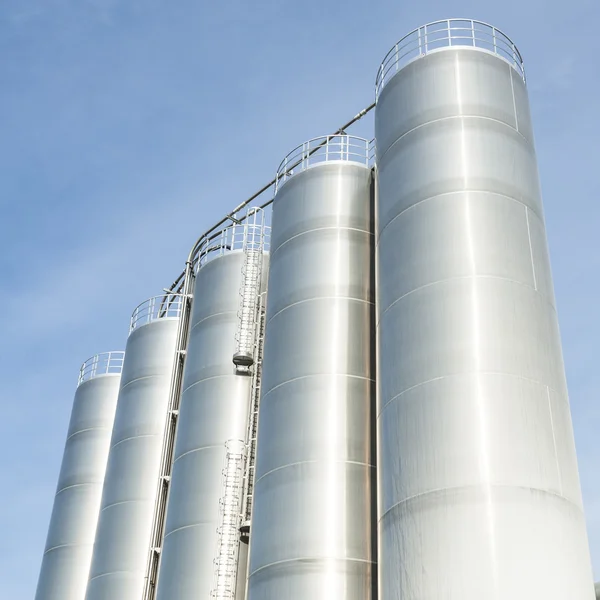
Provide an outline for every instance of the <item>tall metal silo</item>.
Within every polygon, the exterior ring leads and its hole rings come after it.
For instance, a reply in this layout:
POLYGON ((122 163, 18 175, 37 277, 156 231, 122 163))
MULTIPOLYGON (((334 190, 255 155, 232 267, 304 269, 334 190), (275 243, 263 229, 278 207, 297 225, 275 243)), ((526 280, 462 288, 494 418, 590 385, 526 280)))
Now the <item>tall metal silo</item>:
POLYGON ((84 362, 80 370, 57 488, 35 599, 40 600, 83 600, 85 596, 108 456, 123 361, 124 352, 107 352, 95 356, 84 362))
POLYGON ((509 38, 492 26, 469 20, 448 20, 424 26, 405 37, 387 55, 377 75, 376 129, 378 184, 377 212, 379 555, 380 600, 443 598, 450 600, 531 600, 593 600, 593 583, 549 260, 525 77, 521 55, 509 38))
POLYGON ((264 363, 260 406, 247 598, 251 600, 316 600, 376 598, 375 490, 374 387, 373 209, 371 191, 370 145, 366 140, 342 135, 308 141, 287 156, 278 169, 276 194, 274 198, 264 363))
POLYGON ((156 489, 173 362, 181 298, 177 296, 162 296, 148 300, 137 307, 132 316, 130 333, 128 338, 105 482, 103 490, 100 516, 85 600, 129 600, 141 598, 151 531, 156 489))
POLYGON ((192 600, 207 598, 244 600, 246 577, 246 555, 245 544, 240 547, 240 530, 244 499, 244 468, 250 436, 248 427, 254 387, 258 382, 255 377, 261 315, 261 297, 266 287, 268 236, 270 228, 264 225, 264 212, 253 210, 244 223, 227 227, 214 239, 208 239, 200 246, 186 357, 164 538, 161 553, 157 594, 158 600, 192 600))

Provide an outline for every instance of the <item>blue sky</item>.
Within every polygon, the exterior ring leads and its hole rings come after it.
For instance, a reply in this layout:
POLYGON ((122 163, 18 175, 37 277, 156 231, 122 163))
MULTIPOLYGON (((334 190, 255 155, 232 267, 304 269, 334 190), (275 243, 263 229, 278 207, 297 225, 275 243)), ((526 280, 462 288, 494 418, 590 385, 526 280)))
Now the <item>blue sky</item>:
MULTIPOLYGON (((442 17, 465 16, 488 21, 507 31, 524 55, 532 106, 550 246, 594 568, 600 579, 600 484, 597 471, 600 373, 597 356, 600 327, 598 308, 600 262, 598 176, 599 169, 600 38, 595 28, 600 20, 598 0, 571 0, 567 6, 554 0, 432 0, 428 2, 304 0, 300 3, 271 0, 209 2, 204 0, 3 0, 0 6, 0 220, 0 379, 2 383, 0 531, 0 599, 30 600, 34 595, 79 365, 94 352, 124 348, 130 313, 137 303, 158 292, 178 275, 190 245, 200 232, 268 180, 287 151, 306 139, 329 132, 371 102, 376 68, 391 45, 416 26, 442 17)), ((354 131, 369 137, 369 122, 354 131)))

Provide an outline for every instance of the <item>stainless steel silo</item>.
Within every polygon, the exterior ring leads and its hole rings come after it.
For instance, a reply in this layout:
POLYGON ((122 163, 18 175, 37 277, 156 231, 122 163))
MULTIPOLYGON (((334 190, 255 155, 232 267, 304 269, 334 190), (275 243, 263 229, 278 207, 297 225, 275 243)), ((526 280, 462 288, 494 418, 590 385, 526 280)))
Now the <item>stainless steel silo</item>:
POLYGON ((200 246, 191 317, 164 537, 161 554, 157 594, 158 600, 184 600, 237 598, 244 600, 246 577, 246 545, 240 546, 241 515, 244 503, 244 468, 247 452, 250 409, 253 390, 257 334, 261 312, 260 295, 264 293, 268 265, 268 228, 264 223, 264 212, 253 210, 244 223, 227 227, 215 238, 200 246))
POLYGON ((450 600, 531 600, 593 600, 593 583, 549 260, 526 84, 521 56, 511 40, 492 26, 468 20, 448 20, 419 28, 397 44, 383 62, 377 77, 376 129, 378 185, 377 213, 379 554, 380 600, 443 598, 450 600))
POLYGON ((85 596, 105 474, 123 361, 124 352, 109 352, 96 355, 85 362, 81 368, 70 421, 51 519, 35 600, 83 600, 85 596))
POLYGON ((132 600, 141 597, 146 569, 162 444, 174 357, 175 341, 181 305, 179 296, 152 298, 134 310, 126 351, 105 481, 103 490, 100 516, 85 600, 132 600))
POLYGON ((344 135, 313 140, 296 149, 280 164, 274 201, 267 308, 265 351, 260 407, 249 566, 248 595, 249 600, 331 600, 375 598, 376 562, 374 518, 375 467, 374 444, 374 367, 373 228, 371 190, 370 146, 367 141, 344 135))

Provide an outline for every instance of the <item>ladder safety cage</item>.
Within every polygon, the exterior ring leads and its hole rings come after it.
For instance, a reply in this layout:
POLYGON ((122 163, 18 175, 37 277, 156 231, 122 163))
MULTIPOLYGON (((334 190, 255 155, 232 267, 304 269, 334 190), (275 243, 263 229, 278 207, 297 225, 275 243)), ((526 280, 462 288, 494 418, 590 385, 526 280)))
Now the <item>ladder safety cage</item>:
POLYGON ((258 306, 262 277, 263 256, 265 249, 269 247, 270 229, 265 223, 265 214, 263 210, 252 208, 249 213, 244 223, 243 240, 244 261, 241 275, 242 281, 240 291, 240 306, 238 312, 239 321, 236 336, 236 347, 233 359, 237 372, 249 374, 248 369, 254 363, 256 332, 258 321, 258 306))
POLYGON ((259 295, 257 311, 258 315, 258 322, 254 352, 254 362, 251 387, 251 402, 249 414, 246 448, 246 459, 244 467, 244 494, 242 506, 242 520, 240 530, 243 540, 248 541, 250 534, 252 511, 257 440, 262 373, 262 365, 264 350, 264 337, 266 322, 266 291, 259 295))
POLYGON ((413 60, 444 48, 459 47, 469 47, 493 53, 510 64, 524 81, 526 81, 523 59, 518 49, 514 43, 507 35, 497 28, 485 22, 469 19, 455 18, 437 21, 421 26, 405 36, 393 46, 383 60, 377 72, 375 88, 377 100, 383 88, 396 73, 413 60))
POLYGON ((243 471, 246 449, 244 440, 228 440, 225 445, 225 464, 222 472, 223 478, 222 494, 219 503, 219 525, 217 529, 217 547, 214 562, 215 569, 213 587, 211 591, 211 598, 218 600, 235 600, 240 539, 239 532, 241 517, 241 505, 243 489, 243 471))

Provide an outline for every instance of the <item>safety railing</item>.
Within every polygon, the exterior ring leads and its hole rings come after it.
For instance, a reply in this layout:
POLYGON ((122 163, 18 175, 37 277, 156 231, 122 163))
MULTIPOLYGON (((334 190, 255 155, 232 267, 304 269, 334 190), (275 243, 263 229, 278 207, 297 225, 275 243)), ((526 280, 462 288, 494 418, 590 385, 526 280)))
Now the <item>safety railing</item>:
POLYGON ((179 294, 168 294, 153 297, 143 302, 135 308, 132 314, 130 325, 130 333, 135 329, 159 319, 166 318, 179 318, 181 314, 183 303, 183 296, 179 294))
POLYGON ((243 221, 225 227, 219 232, 204 241, 199 248, 195 264, 196 270, 211 260, 217 257, 233 251, 252 250, 267 252, 270 246, 271 227, 267 224, 267 213, 261 208, 251 208, 243 221))
POLYGON ((78 386, 84 382, 98 376, 105 375, 119 375, 122 373, 125 351, 110 351, 112 352, 99 353, 88 359, 81 365, 78 380, 78 386))
POLYGON ((454 47, 470 47, 493 53, 510 64, 525 81, 525 74, 523 60, 519 51, 510 38, 500 30, 493 26, 480 21, 467 19, 448 19, 427 24, 416 29, 401 39, 386 55, 379 68, 376 79, 376 99, 389 80, 400 70, 414 59, 440 49, 454 47))
POLYGON ((370 168, 374 161, 374 142, 358 137, 342 134, 314 138, 293 149, 282 161, 277 170, 275 185, 275 194, 292 177, 296 174, 321 163, 335 161, 346 161, 358 163, 370 168))

